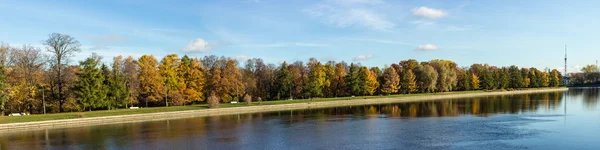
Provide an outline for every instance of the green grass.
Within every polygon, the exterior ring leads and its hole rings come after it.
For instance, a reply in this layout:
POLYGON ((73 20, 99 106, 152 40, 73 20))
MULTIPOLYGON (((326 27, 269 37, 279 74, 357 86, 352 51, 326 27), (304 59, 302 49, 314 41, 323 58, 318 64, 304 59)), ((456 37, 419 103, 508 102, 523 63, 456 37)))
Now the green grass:
MULTIPOLYGON (((100 111, 77 112, 48 114, 37 114, 26 116, 18 116, 10 117, 6 116, 0 117, 0 124, 30 122, 38 121, 57 120, 64 119, 83 118, 94 117, 113 116, 122 115, 139 114, 163 112, 167 112, 191 110, 195 110, 208 109, 207 104, 196 104, 198 105, 163 107, 158 107, 135 109, 104 110, 100 111)), ((487 92, 485 91, 479 90, 477 91, 465 91, 451 92, 437 93, 415 94, 401 94, 397 95, 375 96, 340 97, 336 98, 315 98, 311 100, 307 99, 288 100, 268 101, 263 101, 262 103, 254 102, 250 105, 270 105, 289 104, 298 103, 317 102, 330 101, 351 100, 364 99, 387 98, 394 98, 409 97, 433 95, 446 95, 457 94, 480 93, 487 92)), ((240 102, 236 104, 224 103, 220 104, 218 108, 239 107, 249 106, 248 104, 240 102)), ((543 89, 548 89, 546 88, 534 88, 526 90, 543 89)))

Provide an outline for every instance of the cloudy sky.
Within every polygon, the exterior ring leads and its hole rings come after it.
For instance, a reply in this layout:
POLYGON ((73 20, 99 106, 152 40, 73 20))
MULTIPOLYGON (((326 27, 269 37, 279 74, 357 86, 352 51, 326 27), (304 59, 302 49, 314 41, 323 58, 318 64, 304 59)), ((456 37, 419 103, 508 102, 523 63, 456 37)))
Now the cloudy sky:
POLYGON ((503 1, 419 0, 400 1, 370 0, 238 0, 198 1, 108 0, 99 1, 11 0, 0 0, 0 41, 14 45, 29 44, 41 47, 41 41, 54 32, 72 35, 82 43, 82 51, 74 59, 79 60, 95 52, 107 58, 119 55, 140 56, 144 54, 151 54, 160 57, 170 53, 200 57, 207 55, 222 55, 238 59, 257 57, 271 63, 300 60, 305 61, 312 57, 322 61, 334 60, 360 63, 371 66, 382 66, 411 58, 419 60, 450 59, 464 66, 474 63, 487 63, 500 66, 515 64, 524 67, 552 68, 563 69, 564 45, 569 47, 570 64, 569 69, 574 70, 582 65, 594 63, 600 53, 596 47, 600 24, 600 13, 595 6, 599 6, 600 1, 507 0, 503 1))

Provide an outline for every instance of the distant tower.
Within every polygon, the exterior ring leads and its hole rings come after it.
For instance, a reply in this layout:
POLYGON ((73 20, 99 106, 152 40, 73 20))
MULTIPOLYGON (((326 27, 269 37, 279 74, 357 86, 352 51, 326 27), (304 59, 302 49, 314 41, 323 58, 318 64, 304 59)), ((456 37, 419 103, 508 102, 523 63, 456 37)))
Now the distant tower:
POLYGON ((569 81, 568 82, 569 78, 566 76, 568 76, 567 69, 567 45, 565 45, 565 55, 564 62, 565 60, 564 73, 565 75, 563 77, 564 85, 568 85, 569 81))
POLYGON ((567 70, 568 72, 567 67, 567 45, 565 45, 565 55, 564 62, 565 60, 565 65, 564 69, 565 77, 568 75, 567 70))

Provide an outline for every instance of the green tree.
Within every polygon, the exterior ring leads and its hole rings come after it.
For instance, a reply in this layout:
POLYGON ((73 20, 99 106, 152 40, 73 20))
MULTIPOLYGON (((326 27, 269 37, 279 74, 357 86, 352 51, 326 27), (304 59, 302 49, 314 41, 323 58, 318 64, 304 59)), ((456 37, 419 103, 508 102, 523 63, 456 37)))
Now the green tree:
POLYGON ((481 82, 480 84, 481 88, 485 89, 490 90, 494 89, 496 84, 495 79, 493 74, 494 74, 492 69, 487 69, 483 71, 480 76, 481 78, 481 82))
POLYGON ((399 88, 400 86, 401 93, 409 94, 414 93, 418 91, 417 86, 417 82, 415 74, 414 75, 413 70, 407 69, 405 69, 402 74, 402 77, 399 88))
POLYGON ((381 88, 382 93, 386 94, 397 93, 399 88, 400 80, 400 78, 398 74, 394 68, 392 67, 386 67, 383 74, 382 90, 381 88))
POLYGON ((8 98, 6 91, 8 88, 8 84, 6 84, 6 68, 7 70, 6 62, 6 58, 8 51, 8 46, 2 43, 0 43, 0 116, 4 116, 5 107, 6 101, 8 98))
POLYGON ((322 92, 324 97, 333 97, 335 89, 331 88, 336 86, 334 84, 335 77, 335 73, 334 62, 331 61, 324 65, 325 78, 323 86, 323 92, 322 92))
POLYGON ((126 84, 125 78, 125 74, 123 70, 123 64, 124 62, 122 56, 118 56, 113 59, 112 70, 112 74, 109 76, 105 76, 105 78, 109 80, 109 82, 108 99, 109 99, 114 102, 113 105, 109 106, 110 107, 124 107, 122 106, 128 107, 129 97, 129 90, 126 84))
POLYGON ((288 64, 284 61, 279 68, 279 71, 277 72, 275 84, 275 89, 277 89, 277 99, 282 99, 291 98, 292 82, 292 75, 289 69, 288 68, 288 64))
POLYGON ((417 85, 422 93, 428 93, 435 92, 436 86, 438 79, 438 74, 435 69, 431 66, 426 64, 422 65, 420 65, 415 68, 415 70, 417 77, 417 85))
POLYGON ((518 67, 513 65, 509 67, 509 77, 510 75, 509 83, 510 81, 509 86, 511 88, 520 88, 524 87, 523 79, 522 74, 519 69, 518 67))
POLYGON ((362 87, 360 83, 361 83, 359 79, 359 67, 355 65, 352 63, 349 68, 349 72, 347 76, 346 75, 346 80, 345 80, 347 84, 348 90, 352 95, 360 95, 362 92, 362 87))
POLYGON ((596 83, 598 80, 600 76, 598 68, 596 65, 587 65, 580 70, 583 72, 585 79, 585 83, 596 83))
POLYGON ((77 73, 77 79, 74 90, 75 94, 79 97, 79 102, 85 110, 86 109, 91 110, 96 108, 103 107, 103 102, 106 97, 106 88, 104 83, 104 77, 102 71, 99 67, 100 62, 101 58, 94 54, 92 56, 79 63, 82 68, 81 72, 77 73))
POLYGON ((460 90, 467 91, 472 89, 471 84, 471 80, 472 78, 470 72, 465 69, 459 69, 459 74, 458 78, 457 89, 460 90))

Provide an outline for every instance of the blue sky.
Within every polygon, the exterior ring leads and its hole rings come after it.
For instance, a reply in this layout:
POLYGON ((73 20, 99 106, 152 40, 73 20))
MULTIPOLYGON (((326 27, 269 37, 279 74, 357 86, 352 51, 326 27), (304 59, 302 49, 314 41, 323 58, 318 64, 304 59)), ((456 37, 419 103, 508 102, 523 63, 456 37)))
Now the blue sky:
POLYGON ((74 60, 80 60, 95 52, 109 59, 117 55, 132 55, 138 57, 144 54, 150 54, 161 57, 171 53, 201 57, 208 55, 221 55, 241 59, 252 57, 263 58, 266 62, 277 63, 284 61, 307 60, 312 56, 322 61, 333 60, 337 61, 358 62, 370 66, 382 66, 411 58, 421 61, 433 59, 451 59, 463 66, 475 63, 485 63, 502 66, 515 64, 523 67, 554 68, 563 70, 564 44, 569 46, 570 72, 586 64, 594 64, 599 53, 595 45, 600 25, 600 12, 594 7, 599 5, 600 1, 567 1, 533 0, 524 1, 510 0, 503 1, 419 0, 410 1, 360 0, 254 0, 186 1, 120 0, 82 1, 32 0, 28 1, 0 0, 0 41, 14 45, 27 44, 42 47, 41 41, 54 32, 72 35, 82 43, 82 52, 75 56, 74 60))

